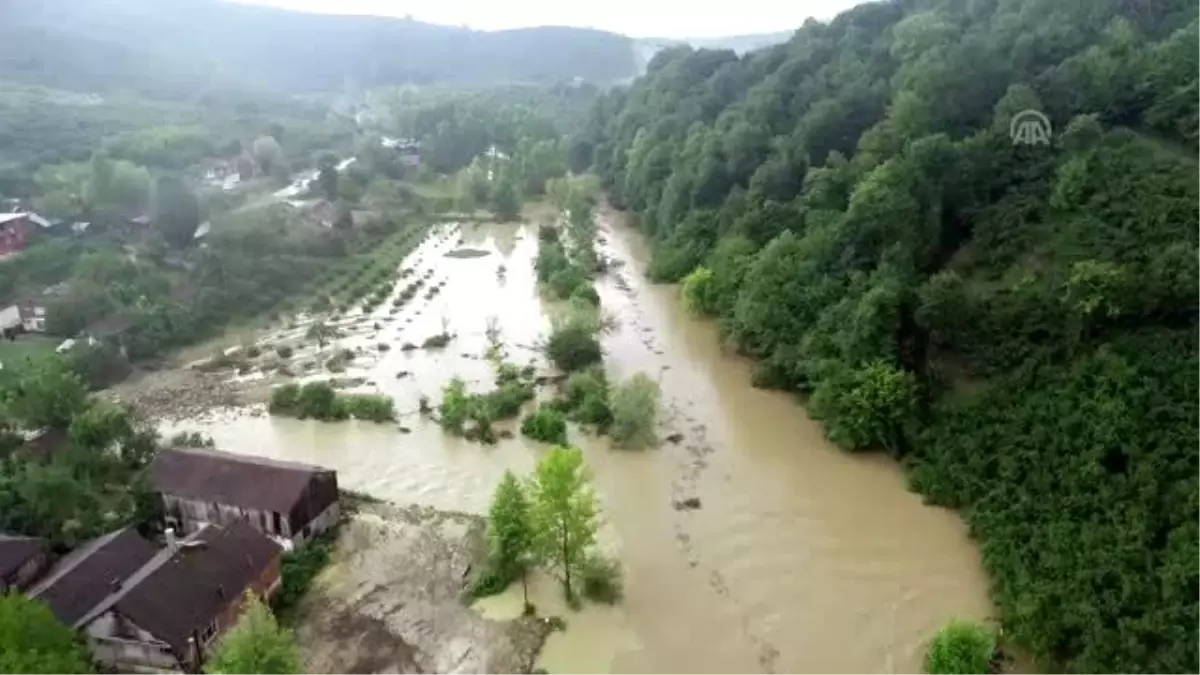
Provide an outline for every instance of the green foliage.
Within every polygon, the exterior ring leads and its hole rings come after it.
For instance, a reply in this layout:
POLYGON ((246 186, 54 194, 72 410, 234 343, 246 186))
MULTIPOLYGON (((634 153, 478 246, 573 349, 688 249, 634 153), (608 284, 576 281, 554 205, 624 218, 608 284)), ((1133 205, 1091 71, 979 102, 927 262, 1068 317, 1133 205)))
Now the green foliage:
POLYGON ((0 417, 17 429, 38 429, 45 424, 67 432, 65 443, 52 443, 31 454, 19 447, 21 438, 2 433, 7 460, 0 463, 0 531, 46 538, 54 547, 66 547, 126 525, 148 526, 155 515, 142 472, 158 448, 158 438, 154 428, 122 406, 87 399, 79 379, 68 370, 64 360, 56 355, 37 361, 7 365, 0 373, 0 400, 5 408, 0 417))
POLYGON ((1195 599, 1198 540, 1195 432, 1195 359, 1198 223, 1196 209, 1197 22, 1194 1, 1146 14, 1109 0, 1086 4, 1015 0, 1001 3, 878 3, 856 6, 827 23, 807 23, 785 44, 745 54, 681 48, 661 51, 631 87, 604 95, 568 153, 575 159, 589 156, 614 205, 627 210, 656 245, 648 274, 664 282, 686 278, 682 292, 691 309, 716 316, 729 343, 758 361, 755 383, 805 394, 832 441, 851 449, 883 448, 905 459, 918 489, 933 501, 961 508, 982 546, 1006 634, 1055 671, 1192 671, 1200 657, 1195 599), (1042 111, 1054 125, 1049 145, 1023 145, 1010 138, 1010 125, 1023 110, 1042 111))
POLYGON ((533 535, 529 500, 525 492, 525 488, 511 471, 505 471, 495 492, 489 509, 487 530, 488 556, 486 568, 473 586, 472 593, 476 598, 502 592, 512 580, 523 574, 532 561, 533 535))
POLYGON ((502 222, 508 222, 517 220, 520 214, 521 204, 514 177, 507 171, 498 171, 492 187, 490 198, 492 211, 495 213, 496 219, 502 222))
POLYGON ((352 418, 382 423, 396 420, 396 412, 393 400, 386 395, 358 394, 339 394, 327 382, 313 382, 300 386, 291 382, 273 389, 268 408, 270 414, 326 421, 334 421, 352 418))
POLYGON ((180 431, 170 437, 167 443, 167 447, 178 448, 211 448, 215 446, 214 439, 199 432, 180 431))
POLYGON ((981 625, 961 620, 952 620, 935 635, 928 648, 924 671, 932 675, 983 674, 992 672, 991 661, 995 648, 995 637, 992 631, 981 625))
POLYGON ((362 394, 339 395, 339 397, 348 415, 353 418, 381 423, 396 420, 396 412, 394 403, 391 397, 384 395, 362 394))
POLYGON ((567 427, 566 418, 564 414, 550 406, 543 404, 536 410, 524 418, 521 425, 521 433, 526 436, 538 441, 559 445, 567 445, 567 427))
POLYGON ((595 541, 597 526, 597 513, 595 497, 580 450, 561 446, 554 448, 539 461, 531 487, 531 518, 533 533, 533 550, 538 559, 557 573, 562 581, 567 598, 575 598, 575 589, 572 585, 572 576, 578 577, 587 561, 588 553, 595 541))
POLYGON ((316 535, 307 541, 304 546, 285 553, 281 561, 281 583, 279 589, 271 600, 272 609, 277 616, 286 621, 310 587, 318 574, 330 563, 336 534, 335 529, 316 535))
POLYGON ((607 430, 612 421, 612 412, 609 405, 609 389, 606 375, 602 365, 593 365, 583 370, 572 373, 564 383, 562 405, 567 410, 569 418, 578 423, 592 426, 601 431, 607 430))
POLYGON ((463 432, 465 422, 470 418, 472 410, 472 396, 467 392, 465 382, 460 378, 454 376, 443 389, 442 401, 438 408, 439 422, 443 429, 459 434, 463 432))
POLYGON ((75 632, 55 618, 47 605, 40 601, 28 599, 18 593, 0 594, 0 669, 7 673, 89 673, 94 671, 88 653, 75 632))
POLYGON ((563 314, 552 319, 552 329, 545 345, 546 355, 555 366, 566 372, 581 370, 602 360, 602 350, 597 336, 603 327, 601 317, 589 303, 583 306, 573 305, 563 314))
POLYGON ((160 231, 169 243, 177 247, 183 247, 191 243, 201 218, 200 206, 195 194, 180 179, 167 176, 159 177, 155 190, 153 215, 155 228, 160 231))
POLYGON ((270 673, 301 673, 299 653, 291 631, 278 625, 270 610, 248 589, 242 607, 242 613, 236 625, 223 635, 206 666, 207 672, 226 674, 270 673))
POLYGON ((897 369, 886 362, 876 361, 860 369, 843 371, 831 376, 816 388, 810 401, 810 408, 813 418, 826 422, 826 431, 831 440, 848 449, 886 448, 895 454, 904 444, 906 431, 915 420, 918 388, 913 374, 897 369))
POLYGON ((582 585, 582 595, 591 600, 611 605, 615 604, 623 598, 623 590, 620 563, 616 560, 593 553, 587 557, 581 567, 580 574, 582 585))
POLYGON ((610 390, 610 407, 612 419, 607 431, 618 448, 639 449, 655 444, 660 388, 657 383, 644 373, 639 372, 610 390))

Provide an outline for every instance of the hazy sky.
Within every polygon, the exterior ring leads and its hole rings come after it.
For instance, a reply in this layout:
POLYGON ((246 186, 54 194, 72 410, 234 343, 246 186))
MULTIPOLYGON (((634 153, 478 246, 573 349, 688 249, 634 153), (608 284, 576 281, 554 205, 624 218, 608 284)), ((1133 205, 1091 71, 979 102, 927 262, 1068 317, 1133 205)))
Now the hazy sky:
POLYGON ((263 0, 234 0, 240 2, 322 13, 362 14, 384 16, 411 16, 416 19, 434 23, 468 26, 479 29, 498 29, 547 25, 561 25, 598 28, 637 37, 709 37, 792 30, 809 17, 827 19, 863 0, 616 0, 263 0))

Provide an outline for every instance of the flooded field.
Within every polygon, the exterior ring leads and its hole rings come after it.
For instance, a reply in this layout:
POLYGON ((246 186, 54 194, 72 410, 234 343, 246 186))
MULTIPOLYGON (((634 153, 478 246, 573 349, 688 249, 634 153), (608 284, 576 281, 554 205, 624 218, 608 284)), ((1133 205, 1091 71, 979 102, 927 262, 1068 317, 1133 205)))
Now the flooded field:
MULTIPOLYGON (((977 552, 955 514, 926 506, 908 490, 898 466, 883 457, 850 455, 832 446, 791 396, 752 389, 748 364, 722 350, 713 326, 686 316, 672 288, 651 286, 640 276, 647 256, 639 237, 602 213, 599 250, 619 264, 596 282, 603 306, 620 324, 604 340, 606 368, 622 378, 640 370, 659 380, 663 391, 663 443, 659 449, 626 453, 572 429, 572 442, 584 449, 603 508, 602 544, 623 562, 626 598, 618 607, 587 605, 580 613, 566 609, 552 580, 534 577, 530 597, 541 613, 565 615, 568 629, 550 636, 536 665, 550 672, 779 671, 865 672, 919 670, 925 641, 952 616, 986 619, 991 610, 977 552)), ((545 448, 518 436, 485 446, 448 435, 415 413, 422 394, 437 402, 442 386, 456 374, 480 391, 492 382, 492 365, 484 359, 489 322, 498 327, 510 361, 545 368, 535 347, 548 328, 548 305, 538 295, 532 262, 537 250, 536 226, 463 224, 439 227, 401 266, 427 282, 411 301, 395 312, 389 300, 366 315, 355 309, 334 322, 342 335, 320 349, 304 339, 308 322, 262 338, 263 344, 296 346, 289 363, 301 382, 313 377, 316 365, 347 348, 356 354, 339 378, 351 378, 349 391, 390 394, 402 414, 398 425, 354 421, 326 423, 266 416, 254 408, 176 421, 168 427, 207 432, 226 450, 322 464, 338 469, 341 486, 397 502, 482 514, 504 469, 527 473, 545 448), (445 331, 455 336, 443 349, 420 349, 426 338, 445 331)), ((509 618, 521 608, 519 587, 475 604, 484 617, 509 618)))

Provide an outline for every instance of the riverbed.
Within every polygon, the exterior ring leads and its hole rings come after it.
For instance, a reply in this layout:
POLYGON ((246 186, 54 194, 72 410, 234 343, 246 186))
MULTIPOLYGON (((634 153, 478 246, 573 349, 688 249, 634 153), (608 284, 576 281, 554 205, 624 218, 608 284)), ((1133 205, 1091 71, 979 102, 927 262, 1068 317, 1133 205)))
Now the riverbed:
MULTIPOLYGON (((534 577, 530 596, 541 614, 564 614, 568 630, 550 635, 537 665, 551 672, 912 672, 920 669, 925 641, 950 617, 985 619, 991 612, 979 556, 960 519, 951 512, 923 505, 895 463, 882 456, 846 453, 831 445, 792 396, 751 388, 749 364, 722 349, 714 326, 686 315, 672 287, 649 285, 640 273, 648 257, 643 243, 612 211, 601 212, 599 250, 618 264, 596 282, 603 306, 619 324, 604 340, 606 367, 618 378, 643 370, 661 383, 664 409, 661 447, 637 453, 612 450, 605 441, 572 430, 572 443, 583 447, 603 509, 602 545, 623 563, 626 600, 616 607, 588 605, 579 613, 566 609, 550 579, 534 577)), ((487 447, 450 436, 415 413, 422 394, 437 402, 442 386, 456 374, 482 390, 493 375, 485 353, 490 316, 513 362, 545 368, 535 346, 548 329, 548 305, 538 294, 532 263, 537 247, 536 226, 463 224, 441 227, 402 264, 427 283, 413 301, 393 313, 390 301, 367 313, 354 310, 335 321, 344 336, 320 349, 301 340, 310 318, 260 340, 267 346, 296 343, 295 365, 319 363, 340 349, 357 351, 344 377, 362 380, 353 390, 391 395, 403 415, 399 425, 357 422, 325 423, 264 416, 259 409, 238 409, 167 425, 209 433, 222 449, 321 464, 338 470, 340 485, 399 503, 482 514, 503 470, 528 473, 546 448, 517 436, 487 447), (455 337, 444 349, 402 349, 444 330, 455 337)), ((476 604, 485 617, 505 618, 520 610, 519 588, 476 604)))

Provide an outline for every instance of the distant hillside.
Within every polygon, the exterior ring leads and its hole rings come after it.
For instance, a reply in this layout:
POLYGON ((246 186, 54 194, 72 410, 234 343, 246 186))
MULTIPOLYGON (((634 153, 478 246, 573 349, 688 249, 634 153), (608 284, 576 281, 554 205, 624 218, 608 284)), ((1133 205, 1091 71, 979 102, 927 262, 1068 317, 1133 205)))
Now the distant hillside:
POLYGON ((793 36, 794 30, 776 32, 729 36, 710 38, 642 38, 634 41, 634 45, 639 71, 643 70, 656 53, 668 48, 684 45, 688 45, 695 48, 731 50, 740 55, 750 51, 786 42, 793 36))
POLYGON ((631 39, 616 34, 587 29, 550 27, 488 32, 389 18, 317 15, 210 0, 6 0, 0 4, 0 78, 76 90, 130 89, 155 93, 182 93, 203 85, 265 87, 292 93, 386 84, 476 84, 502 82, 561 82, 578 78, 599 83, 625 80, 636 72, 631 39))

